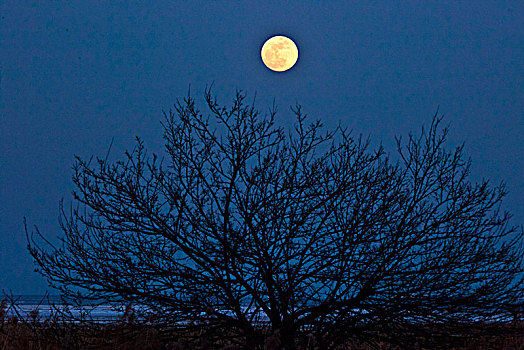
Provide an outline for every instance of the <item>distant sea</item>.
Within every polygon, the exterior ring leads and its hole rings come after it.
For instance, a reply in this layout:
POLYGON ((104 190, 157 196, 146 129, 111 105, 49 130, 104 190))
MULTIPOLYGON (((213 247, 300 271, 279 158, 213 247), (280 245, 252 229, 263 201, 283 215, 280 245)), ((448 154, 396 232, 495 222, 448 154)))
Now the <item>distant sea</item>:
MULTIPOLYGON (((126 308, 126 304, 114 304, 98 302, 83 302, 81 306, 77 306, 73 303, 69 303, 59 295, 12 295, 8 297, 7 310, 7 316, 12 317, 16 316, 19 318, 30 319, 32 313, 35 314, 35 310, 38 310, 37 315, 37 321, 43 321, 48 319, 55 313, 54 308, 65 310, 76 318, 82 318, 84 315, 86 319, 101 323, 115 322, 124 318, 126 308), (10 304, 11 299, 16 307, 13 308, 10 304)), ((259 322, 267 322, 267 316, 260 311, 255 319, 259 322)), ((133 309, 146 313, 150 310, 147 306, 133 305, 133 309)), ((6 296, 1 296, 1 300, 6 296)))
MULTIPOLYGON (((101 323, 107 323, 122 320, 126 306, 123 305, 95 302, 84 302, 81 307, 73 306, 73 303, 63 302, 61 295, 11 295, 8 299, 12 298, 17 306, 15 311, 7 302, 7 317, 19 316, 28 319, 32 311, 38 309, 38 320, 41 321, 47 319, 53 315, 53 306, 59 308, 67 309, 69 313, 75 317, 80 318, 84 315, 87 315, 87 319, 101 323)), ((490 319, 494 321, 509 321, 513 318, 506 316, 492 316, 490 319)), ((267 317, 262 313, 256 318, 262 322, 267 322, 267 317)), ((147 312, 148 308, 143 308, 138 305, 134 305, 133 308, 138 308, 147 312)), ((0 295, 0 300, 4 299, 5 295, 0 295)))
MULTIPOLYGON (((20 318, 28 319, 33 311, 38 309, 37 318, 40 321, 48 319, 54 314, 53 306, 59 309, 67 309, 70 314, 79 318, 86 314, 89 319, 100 322, 112 322, 116 320, 121 319, 124 313, 125 305, 120 305, 102 304, 92 301, 88 302, 84 302, 82 307, 72 307, 73 303, 68 302, 59 295, 10 295, 7 299, 6 312, 7 310, 7 317, 12 317, 16 316, 20 318), (13 303, 16 307, 11 306, 11 300, 13 303)), ((1 295, 0 300, 2 300, 7 296, 1 295)))
MULTIPOLYGON (((60 295, 34 295, 28 294, 30 295, 9 295, 8 300, 13 299, 17 305, 44 305, 71 304, 66 299, 64 304, 63 299, 60 295)), ((82 304, 89 305, 93 305, 97 302, 87 301, 82 304)), ((1 296, 0 299, 1 300, 6 296, 1 296)))

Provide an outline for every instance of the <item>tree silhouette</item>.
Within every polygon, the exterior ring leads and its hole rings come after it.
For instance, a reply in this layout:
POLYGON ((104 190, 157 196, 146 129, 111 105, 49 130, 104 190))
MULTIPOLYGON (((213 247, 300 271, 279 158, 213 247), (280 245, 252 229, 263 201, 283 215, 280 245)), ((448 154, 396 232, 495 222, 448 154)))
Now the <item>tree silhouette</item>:
POLYGON ((471 330, 472 324, 510 315, 523 301, 523 230, 509 225, 510 214, 499 209, 506 192, 503 184, 493 186, 487 181, 469 182, 470 161, 464 158, 462 146, 449 151, 444 148, 448 128, 440 128, 441 120, 436 114, 429 128, 403 142, 397 138, 398 156, 390 156, 381 148, 371 152, 368 141, 340 127, 325 133, 320 121, 309 124, 299 105, 293 109, 297 120, 289 132, 275 125, 276 108, 263 115, 238 92, 231 107, 221 107, 209 89, 205 92, 208 114, 199 112, 190 94, 164 117, 165 153, 148 155, 141 139, 122 161, 111 162, 106 158, 86 161, 78 157, 74 167, 75 205, 67 212, 61 204, 62 245, 56 248, 37 229, 28 236, 28 247, 42 274, 65 295, 116 301, 129 301, 149 307, 165 324, 186 323, 186 329, 202 328, 217 336, 234 336, 254 348, 265 336, 259 326, 266 321, 274 342, 283 348, 294 349, 306 329, 310 340, 322 348, 332 348, 351 339, 370 341, 385 338, 402 343, 446 326, 457 332, 471 330))

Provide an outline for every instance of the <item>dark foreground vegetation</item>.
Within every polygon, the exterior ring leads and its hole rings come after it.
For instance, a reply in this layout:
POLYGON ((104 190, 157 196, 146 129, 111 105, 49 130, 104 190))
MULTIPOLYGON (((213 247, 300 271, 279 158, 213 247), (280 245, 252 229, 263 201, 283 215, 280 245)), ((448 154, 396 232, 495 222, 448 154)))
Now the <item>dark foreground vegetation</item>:
MULTIPOLYGON (((0 335, 0 349, 6 350, 15 349, 20 350, 29 349, 33 350, 76 349, 115 349, 136 350, 215 349, 242 349, 246 348, 232 339, 223 339, 215 341, 202 329, 197 332, 188 334, 182 329, 172 329, 165 331, 151 325, 135 325, 119 323, 107 325, 63 325, 59 327, 43 324, 17 323, 13 319, 2 325, 0 335)), ((524 349, 524 324, 516 324, 501 325, 506 332, 493 334, 487 325, 484 330, 478 330, 467 336, 453 337, 452 333, 445 335, 438 335, 442 330, 434 329, 434 335, 427 338, 416 338, 408 347, 379 340, 373 343, 363 343, 349 339, 345 344, 339 346, 335 349, 472 349, 480 350, 507 349, 524 349)), ((297 349, 322 349, 309 341, 307 330, 297 336, 297 349)), ((279 349, 280 345, 274 336, 268 335, 256 349, 279 349)))
MULTIPOLYGON (((15 303, 8 306, 5 298, 0 304, 0 350, 11 350, 97 349, 154 350, 205 349, 252 349, 269 350, 286 349, 280 341, 280 336, 271 330, 270 326, 259 326, 257 330, 260 337, 256 339, 248 339, 238 335, 238 331, 212 327, 192 324, 175 326, 156 322, 157 318, 135 319, 132 306, 126 307, 126 311, 117 319, 107 323, 98 323, 89 318, 85 319, 74 318, 63 313, 56 309, 50 317, 43 318, 35 311, 24 317, 15 303)), ((517 315, 512 321, 504 322, 457 324, 422 326, 410 337, 399 339, 398 334, 409 334, 410 330, 403 326, 388 325, 389 330, 397 330, 390 334, 378 331, 373 339, 362 340, 358 337, 350 338, 327 348, 340 350, 367 349, 387 349, 391 350, 404 349, 474 349, 478 350, 515 349, 524 349, 524 320, 517 315), (465 328, 471 331, 465 332, 465 328)), ((325 344, 318 344, 309 329, 305 328, 297 332, 294 343, 297 349, 326 349, 325 344)))

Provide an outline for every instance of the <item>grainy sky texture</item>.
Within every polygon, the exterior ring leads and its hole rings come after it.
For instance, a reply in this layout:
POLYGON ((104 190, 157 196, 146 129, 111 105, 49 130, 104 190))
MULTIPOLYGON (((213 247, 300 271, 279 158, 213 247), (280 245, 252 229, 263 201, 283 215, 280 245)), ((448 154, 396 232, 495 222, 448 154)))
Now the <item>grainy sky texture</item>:
POLYGON ((176 99, 184 97, 190 83, 193 94, 200 97, 205 86, 214 82, 214 90, 223 103, 230 103, 237 87, 252 95, 257 92, 257 106, 266 112, 274 98, 279 110, 279 123, 286 126, 293 119, 289 107, 298 102, 312 119, 321 118, 329 128, 339 123, 382 143, 391 151, 394 136, 417 132, 423 124, 428 124, 438 107, 451 127, 449 148, 465 142, 466 152, 473 160, 472 179, 489 178, 495 183, 506 181, 509 192, 504 207, 514 213, 513 224, 524 224, 524 1, 518 1, 271 1, 42 1, 34 2, 6 0, 0 6, 0 288, 15 293, 44 293, 46 281, 36 273, 26 247, 23 217, 53 239, 59 235, 58 204, 60 199, 70 202, 72 166, 75 156, 104 155, 114 137, 112 156, 119 158, 123 151, 133 147, 135 135, 141 136, 151 151, 162 152, 162 110, 169 110, 176 99), (284 73, 271 72, 261 62, 260 49, 266 39, 278 33, 291 37, 299 48, 299 60, 294 68, 284 73))

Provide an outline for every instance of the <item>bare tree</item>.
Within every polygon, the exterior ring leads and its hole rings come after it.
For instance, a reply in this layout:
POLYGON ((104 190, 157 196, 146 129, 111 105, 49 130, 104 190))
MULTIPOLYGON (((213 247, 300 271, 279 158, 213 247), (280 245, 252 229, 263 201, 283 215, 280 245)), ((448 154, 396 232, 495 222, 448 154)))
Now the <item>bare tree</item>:
POLYGON ((75 205, 69 212, 61 206, 62 245, 42 244, 39 229, 28 235, 29 249, 43 275, 65 295, 114 301, 125 300, 148 306, 168 323, 185 322, 188 328, 199 327, 224 336, 238 336, 254 348, 263 339, 259 325, 266 320, 273 339, 282 348, 293 349, 306 328, 309 340, 324 348, 333 348, 349 339, 406 341, 408 337, 435 331, 437 326, 451 326, 457 333, 465 325, 510 315, 523 301, 523 229, 509 226, 510 214, 499 209, 506 192, 503 184, 493 186, 487 181, 469 182, 470 161, 464 158, 462 146, 449 151, 444 148, 447 133, 436 114, 429 128, 403 142, 398 138, 398 156, 390 156, 381 148, 371 152, 367 139, 355 138, 343 127, 325 133, 320 121, 309 124, 299 105, 293 109, 297 122, 287 131, 275 125, 276 108, 262 116, 240 91, 229 108, 221 107, 209 90, 205 92, 208 114, 201 113, 190 95, 164 115, 165 155, 147 154, 142 141, 122 161, 110 162, 106 157, 88 161, 78 158, 74 167, 75 205))

